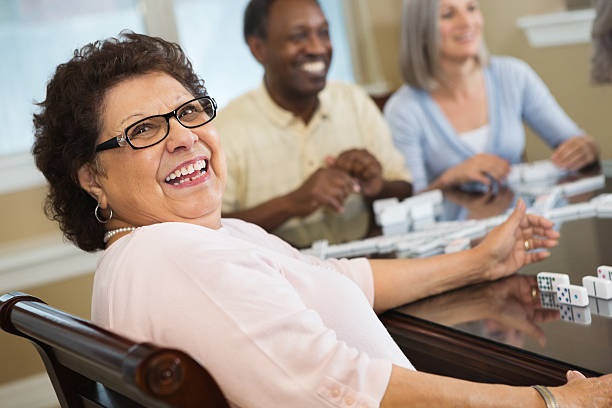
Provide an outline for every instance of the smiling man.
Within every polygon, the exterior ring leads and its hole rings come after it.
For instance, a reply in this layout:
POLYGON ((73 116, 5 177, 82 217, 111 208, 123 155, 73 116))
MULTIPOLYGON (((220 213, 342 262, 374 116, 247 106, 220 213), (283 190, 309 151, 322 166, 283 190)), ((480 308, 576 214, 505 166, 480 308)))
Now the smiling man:
POLYGON ((223 206, 224 216, 240 218, 257 224, 299 247, 307 247, 320 238, 334 243, 363 238, 371 226, 370 204, 374 199, 393 196, 401 199, 411 194, 410 176, 404 165, 401 155, 393 146, 389 130, 379 110, 366 93, 355 85, 343 83, 328 83, 326 79, 333 54, 328 22, 316 0, 251 0, 247 6, 244 17, 244 35, 253 55, 265 70, 262 86, 237 98, 220 111, 215 123, 228 157, 228 179, 223 206))

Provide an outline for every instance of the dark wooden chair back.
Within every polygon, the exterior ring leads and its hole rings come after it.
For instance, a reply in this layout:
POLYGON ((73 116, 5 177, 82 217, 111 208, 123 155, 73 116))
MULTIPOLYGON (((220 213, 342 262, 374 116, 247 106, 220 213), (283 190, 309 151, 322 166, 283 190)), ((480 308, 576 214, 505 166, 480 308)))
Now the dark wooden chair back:
POLYGON ((34 344, 41 356, 58 398, 61 407, 198 407, 229 408, 228 404, 216 382, 204 368, 184 352, 173 349, 159 347, 149 343, 137 343, 99 327, 90 322, 49 306, 37 298, 20 292, 11 292, 0 297, 0 327, 5 331, 28 339, 34 344))

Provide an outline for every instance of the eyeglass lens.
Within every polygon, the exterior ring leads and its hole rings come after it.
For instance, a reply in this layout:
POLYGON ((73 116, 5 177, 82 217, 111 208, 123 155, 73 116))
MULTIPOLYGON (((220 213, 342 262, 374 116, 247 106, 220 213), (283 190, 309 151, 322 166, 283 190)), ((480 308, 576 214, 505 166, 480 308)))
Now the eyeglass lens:
POLYGON ((200 98, 188 102, 176 109, 176 115, 163 116, 161 115, 145 118, 133 124, 126 129, 125 133, 131 144, 136 147, 146 147, 156 143, 166 137, 169 131, 169 120, 171 116, 175 116, 181 125, 187 128, 192 128, 204 125, 214 116, 215 108, 211 100, 207 98, 200 98))

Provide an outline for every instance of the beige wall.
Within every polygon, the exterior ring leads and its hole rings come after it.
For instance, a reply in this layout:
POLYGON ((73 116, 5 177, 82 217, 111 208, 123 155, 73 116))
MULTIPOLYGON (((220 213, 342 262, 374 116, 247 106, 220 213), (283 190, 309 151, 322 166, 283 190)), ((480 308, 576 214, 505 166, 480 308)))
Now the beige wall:
MULTIPOLYGON (((609 128, 610 120, 609 106, 612 102, 612 86, 598 86, 590 84, 589 77, 591 46, 587 44, 541 48, 532 48, 528 43, 522 30, 516 27, 517 17, 528 15, 554 12, 562 10, 564 2, 560 0, 514 0, 510 1, 496 0, 479 0, 485 19, 485 39, 492 54, 511 55, 525 60, 541 76, 564 109, 585 131, 595 137, 600 144, 603 158, 612 158, 612 139, 609 128)), ((399 23, 402 0, 386 0, 368 3, 382 71, 392 90, 396 88, 402 83, 398 65, 399 23)), ((527 143, 527 159, 532 160, 547 158, 551 152, 547 146, 529 132, 527 143)))
MULTIPOLYGON (((45 235, 58 230, 57 224, 46 219, 42 209, 44 197, 46 193, 46 186, 0 196, 0 224, 2 228, 0 232, 0 245, 20 241, 40 235, 45 235)), ((22 288, 21 291, 37 296, 49 304, 67 311, 81 317, 89 318, 90 314, 91 291, 93 274, 34 288, 22 288)), ((0 331, 0 359, 3 368, 0 372, 0 385, 41 372, 44 368, 39 356, 35 349, 29 341, 0 331)), ((8 291, 4 288, 0 287, 0 295, 8 291)))
POLYGON ((42 187, 9 194, 0 195, 0 224, 2 227, 0 230, 0 245, 14 241, 22 240, 36 235, 48 233, 59 230, 57 225, 46 218, 43 212, 43 200, 46 193, 46 187, 42 187))

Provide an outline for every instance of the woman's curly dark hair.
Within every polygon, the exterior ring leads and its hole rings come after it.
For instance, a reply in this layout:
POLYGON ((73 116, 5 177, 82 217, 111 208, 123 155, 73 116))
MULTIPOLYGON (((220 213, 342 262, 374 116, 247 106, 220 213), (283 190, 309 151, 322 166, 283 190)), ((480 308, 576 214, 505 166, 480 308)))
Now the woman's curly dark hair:
POLYGON ((35 139, 32 151, 38 168, 45 176, 50 186, 45 205, 45 213, 49 218, 58 222, 65 237, 87 252, 104 248, 103 238, 104 226, 98 222, 94 216, 96 201, 80 187, 77 172, 84 164, 95 164, 95 147, 102 125, 103 102, 107 91, 122 81, 132 77, 153 72, 163 72, 173 77, 195 96, 205 96, 207 92, 203 82, 194 72, 191 64, 179 45, 155 37, 124 31, 117 37, 91 43, 74 52, 73 57, 67 62, 58 66, 52 78, 47 85, 46 100, 37 104, 41 109, 34 115, 35 139))

